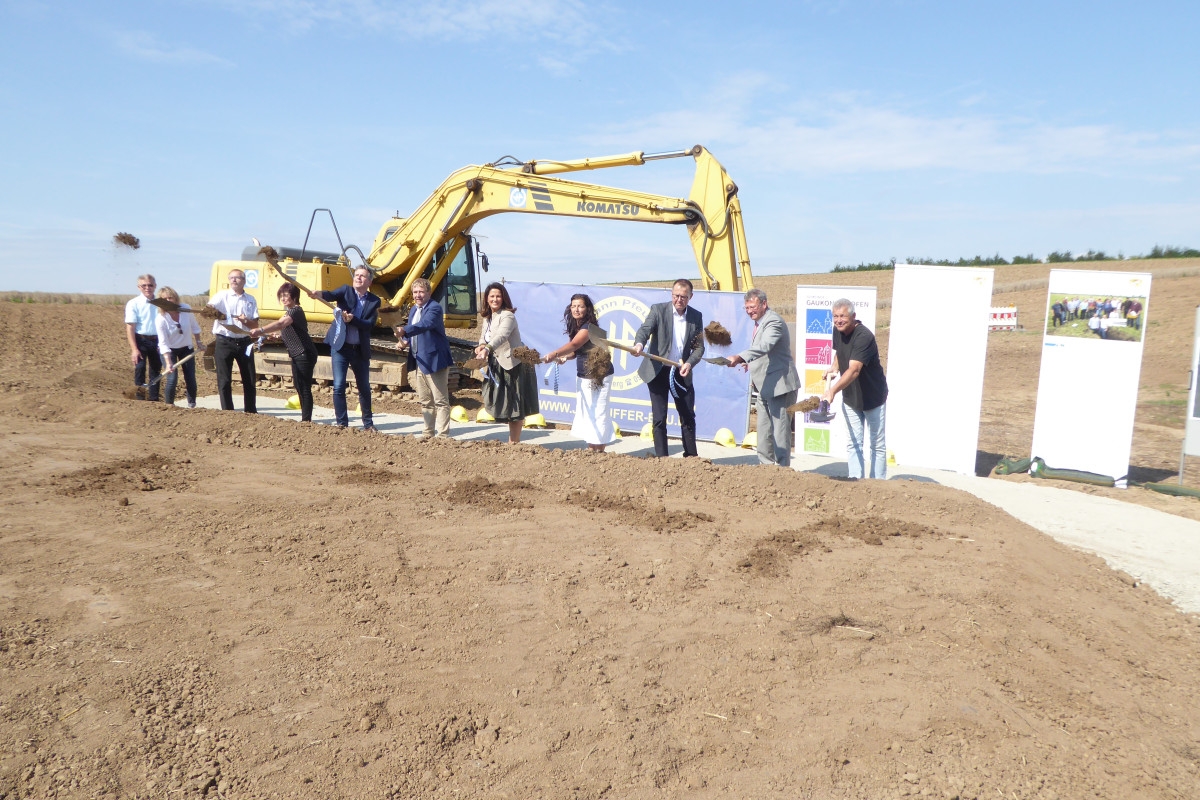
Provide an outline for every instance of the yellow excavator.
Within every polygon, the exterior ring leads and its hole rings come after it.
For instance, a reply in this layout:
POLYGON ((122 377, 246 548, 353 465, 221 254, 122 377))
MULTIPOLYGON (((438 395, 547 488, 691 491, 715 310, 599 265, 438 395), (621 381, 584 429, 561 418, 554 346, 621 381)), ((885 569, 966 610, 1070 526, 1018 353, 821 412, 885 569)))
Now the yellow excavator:
MULTIPOLYGON (((466 167, 453 173, 409 217, 393 217, 380 228, 369 254, 343 243, 328 208, 314 210, 302 248, 275 247, 281 271, 301 285, 314 290, 330 290, 350 283, 353 269, 364 264, 375 275, 371 290, 383 299, 377 338, 373 337, 372 384, 397 389, 405 382, 403 354, 397 353, 391 326, 402 320, 411 301, 411 285, 421 276, 433 285, 433 297, 443 305, 447 327, 470 327, 476 324, 478 296, 477 270, 487 271, 488 262, 470 231, 482 218, 505 212, 683 225, 686 229, 700 270, 700 286, 707 290, 743 291, 753 286, 737 187, 720 163, 701 145, 686 150, 649 154, 643 152, 571 161, 519 161, 508 156, 488 165, 466 167), (692 156, 697 166, 689 197, 675 198, 553 177, 558 174, 645 164, 655 160, 692 156), (306 249, 313 225, 320 212, 328 212, 341 252, 317 252, 306 249), (362 263, 351 263, 350 252, 356 253, 362 263)), ((257 247, 247 247, 240 261, 223 260, 213 263, 210 284, 211 294, 226 288, 228 271, 238 268, 246 273, 246 290, 256 298, 262 319, 277 319, 284 313, 275 296, 284 279, 269 266, 257 247)), ((267 347, 258 356, 259 374, 289 376, 291 370, 285 353, 267 347)), ((329 307, 302 296, 301 304, 310 322, 331 323, 329 307)), ((320 360, 315 377, 324 382, 332 377, 327 357, 320 360)), ((468 349, 475 342, 461 342, 468 349)))

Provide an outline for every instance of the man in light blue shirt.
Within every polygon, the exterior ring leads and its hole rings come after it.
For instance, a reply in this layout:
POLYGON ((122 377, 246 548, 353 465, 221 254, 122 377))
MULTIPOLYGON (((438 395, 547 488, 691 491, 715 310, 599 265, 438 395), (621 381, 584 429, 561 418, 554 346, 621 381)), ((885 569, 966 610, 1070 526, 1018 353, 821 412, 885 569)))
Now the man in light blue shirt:
MULTIPOLYGON (((129 300, 125 307, 125 320, 128 341, 131 349, 130 355, 134 370, 135 386, 142 386, 158 377, 162 370, 155 319, 157 315, 157 308, 149 303, 155 296, 156 280, 152 274, 144 274, 138 277, 139 295, 129 300)), ((154 383, 147 389, 147 400, 154 401, 159 400, 159 383, 154 383)))

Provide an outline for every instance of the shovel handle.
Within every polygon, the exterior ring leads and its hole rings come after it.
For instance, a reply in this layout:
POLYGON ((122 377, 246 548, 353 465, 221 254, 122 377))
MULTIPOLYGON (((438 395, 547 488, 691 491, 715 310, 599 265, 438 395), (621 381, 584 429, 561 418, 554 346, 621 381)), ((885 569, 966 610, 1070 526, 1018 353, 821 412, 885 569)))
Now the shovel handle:
POLYGON ((594 324, 588 324, 589 340, 594 344, 602 346, 610 347, 624 351, 637 356, 648 358, 655 361, 678 368, 683 364, 666 358, 645 352, 640 353, 636 353, 633 348, 610 340, 603 336, 603 332, 594 324))
MULTIPOLYGON (((191 354, 175 362, 170 371, 172 372, 188 361, 194 359, 199 350, 194 350, 191 354)), ((163 372, 151 382, 144 385, 147 387, 151 387, 161 381, 164 376, 168 374, 167 372, 163 372)))
MULTIPOLYGON (((267 264, 274 269, 281 279, 295 286, 307 295, 312 291, 295 279, 285 273, 279 265, 277 260, 263 254, 267 264)), ((324 305, 334 311, 337 311, 337 306, 319 298, 309 298, 324 305)))

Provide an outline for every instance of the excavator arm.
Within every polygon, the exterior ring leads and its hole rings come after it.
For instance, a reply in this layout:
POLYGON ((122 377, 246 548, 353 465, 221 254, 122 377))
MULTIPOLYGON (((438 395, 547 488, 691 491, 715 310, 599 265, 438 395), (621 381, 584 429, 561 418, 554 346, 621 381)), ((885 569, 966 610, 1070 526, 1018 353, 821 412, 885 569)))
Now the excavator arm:
MULTIPOLYGON (((737 188, 718 161, 699 144, 690 150, 648 155, 641 152, 595 159, 498 163, 468 167, 453 173, 409 218, 394 218, 382 227, 365 262, 376 272, 376 287, 388 286, 390 304, 397 307, 410 296, 413 281, 425 274, 436 253, 447 245, 450 254, 462 247, 472 227, 482 218, 501 213, 522 213, 686 225, 705 289, 735 289, 753 286, 737 188), (640 164, 648 161, 691 155, 696 161, 695 177, 689 198, 676 198, 584 183, 553 176, 557 174, 640 164)), ((450 258, 441 258, 438 267, 427 277, 435 287, 444 277, 450 258)))

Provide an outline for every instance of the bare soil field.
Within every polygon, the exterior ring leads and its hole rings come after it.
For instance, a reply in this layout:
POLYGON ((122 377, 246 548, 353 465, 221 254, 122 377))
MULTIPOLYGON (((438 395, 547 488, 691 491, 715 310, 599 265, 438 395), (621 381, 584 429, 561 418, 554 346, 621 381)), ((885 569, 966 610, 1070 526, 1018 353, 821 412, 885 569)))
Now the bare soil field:
MULTIPOLYGON (((946 487, 909 481, 852 483, 783 470, 368 434, 233 413, 173 408, 123 397, 131 378, 119 306, 0 302, 0 555, 0 798, 762 798, 1188 798, 1200 783, 1200 622, 1095 557, 1068 549, 984 502, 946 487), (48 348, 54 326, 75 334, 48 348)), ((1138 475, 1166 477, 1177 467, 1195 301, 1200 263, 1156 263, 1132 467, 1138 475)), ((1019 330, 990 338, 981 455, 1028 455, 1041 333, 1019 330)), ((997 305, 1015 301, 1027 321, 1043 317, 1045 266, 1040 275, 997 271, 997 305)), ((891 281, 888 273, 760 278, 758 284, 782 298, 796 282, 891 281)), ((1131 490, 1113 495, 1188 515, 1196 501, 1131 490)), ((384 398, 383 408, 412 410, 403 400, 384 398)))

